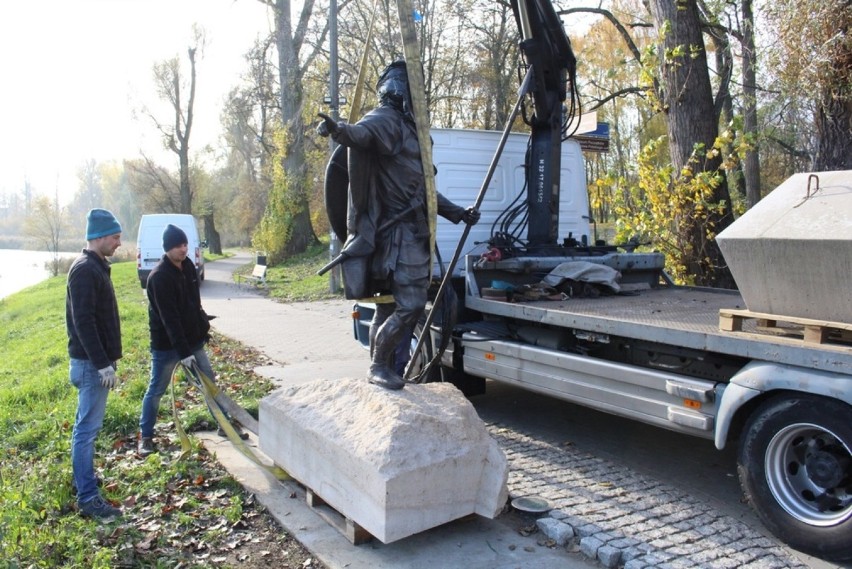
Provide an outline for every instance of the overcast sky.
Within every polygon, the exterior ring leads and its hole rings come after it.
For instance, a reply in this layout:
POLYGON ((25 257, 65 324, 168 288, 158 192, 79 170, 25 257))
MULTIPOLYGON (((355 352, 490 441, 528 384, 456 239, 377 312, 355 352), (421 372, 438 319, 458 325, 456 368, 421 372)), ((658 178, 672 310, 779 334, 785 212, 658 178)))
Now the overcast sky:
POLYGON ((203 26, 207 33, 207 48, 203 59, 197 63, 198 80, 195 124, 191 136, 191 148, 214 142, 219 132, 219 113, 224 96, 237 82, 244 65, 243 57, 258 36, 268 33, 270 22, 264 5, 254 0, 4 0, 0 5, 0 141, 0 194, 19 191, 27 178, 39 193, 52 196, 58 186, 61 200, 67 203, 77 189, 76 171, 88 158, 103 161, 140 157, 140 148, 151 154, 162 147, 149 120, 132 118, 134 109, 157 103, 152 88, 152 65, 179 54, 185 66, 194 22, 203 26))

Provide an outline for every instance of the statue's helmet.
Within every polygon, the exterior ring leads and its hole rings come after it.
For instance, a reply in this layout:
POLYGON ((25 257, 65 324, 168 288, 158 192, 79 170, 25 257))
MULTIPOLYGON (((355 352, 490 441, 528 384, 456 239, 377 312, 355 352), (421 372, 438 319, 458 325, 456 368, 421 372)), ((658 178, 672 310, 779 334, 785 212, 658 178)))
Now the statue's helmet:
POLYGON ((407 72, 405 61, 398 60, 391 63, 382 73, 377 82, 376 89, 381 104, 393 106, 400 110, 407 110, 410 104, 410 95, 407 72))

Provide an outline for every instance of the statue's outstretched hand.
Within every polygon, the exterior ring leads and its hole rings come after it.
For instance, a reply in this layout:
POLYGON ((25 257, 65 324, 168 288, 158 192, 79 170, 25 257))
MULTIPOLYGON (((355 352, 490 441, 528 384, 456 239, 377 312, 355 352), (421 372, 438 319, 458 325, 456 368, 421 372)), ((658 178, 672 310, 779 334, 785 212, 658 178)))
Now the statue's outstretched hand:
POLYGON ((330 135, 335 135, 341 130, 337 122, 330 116, 324 113, 318 113, 318 116, 323 119, 318 125, 316 129, 317 133, 321 136, 326 137, 330 135))

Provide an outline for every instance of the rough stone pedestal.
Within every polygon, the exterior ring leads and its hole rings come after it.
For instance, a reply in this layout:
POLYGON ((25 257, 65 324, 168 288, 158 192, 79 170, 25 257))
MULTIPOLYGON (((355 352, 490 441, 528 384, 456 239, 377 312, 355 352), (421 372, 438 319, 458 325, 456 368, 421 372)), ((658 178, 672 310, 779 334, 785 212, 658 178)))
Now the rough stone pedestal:
POLYGON ((501 511, 507 499, 508 462, 498 445, 490 436, 472 406, 455 387, 447 383, 411 385, 400 391, 391 391, 372 385, 361 378, 319 381, 275 391, 261 401, 259 411, 259 447, 277 464, 343 515, 352 520, 382 542, 389 543, 473 513, 493 519, 501 511))

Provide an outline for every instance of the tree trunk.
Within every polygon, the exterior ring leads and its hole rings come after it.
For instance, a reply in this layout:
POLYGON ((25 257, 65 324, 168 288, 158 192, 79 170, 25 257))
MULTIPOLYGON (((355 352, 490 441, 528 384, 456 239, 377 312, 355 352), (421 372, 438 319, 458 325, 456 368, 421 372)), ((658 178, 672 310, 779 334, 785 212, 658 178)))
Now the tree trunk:
POLYGON ((306 164, 303 135, 304 123, 301 115, 303 100, 302 80, 291 20, 291 0, 276 0, 275 12, 276 18, 276 40, 279 56, 280 92, 282 119, 287 132, 287 148, 284 153, 283 166, 289 180, 289 196, 295 203, 295 212, 292 220, 290 237, 283 253, 287 256, 305 251, 308 246, 318 241, 310 221, 306 174, 306 164))
POLYGON ((742 55, 743 65, 743 130, 746 137, 752 139, 753 148, 746 151, 743 161, 743 167, 747 204, 749 208, 755 205, 761 198, 761 178, 758 141, 758 126, 756 88, 756 51, 754 37, 754 17, 752 9, 752 0, 741 0, 742 4, 741 9, 743 24, 742 55))
POLYGON ((845 98, 835 97, 829 93, 823 95, 823 101, 818 110, 816 118, 816 128, 818 135, 818 143, 814 171, 852 170, 852 98, 845 98))
MULTIPOLYGON (((852 69, 852 41, 833 41, 822 56, 828 59, 826 67, 825 79, 820 87, 815 124, 818 142, 814 166, 814 171, 852 170, 852 81, 849 74, 852 69)), ((832 31, 836 30, 836 37, 845 38, 852 30, 852 0, 836 4, 832 26, 832 31)))
POLYGON ((219 233, 215 227, 214 214, 210 213, 203 216, 205 239, 207 242, 208 249, 212 255, 213 254, 221 255, 222 253, 221 238, 219 233))
MULTIPOLYGON (((715 109, 696 0, 649 0, 660 42, 658 52, 661 67, 659 96, 662 109, 666 116, 671 159, 677 176, 687 166, 696 144, 703 144, 706 150, 711 149, 718 134, 718 116, 715 109)), ((734 287, 733 280, 715 241, 706 239, 707 228, 697 221, 698 216, 687 213, 685 219, 694 249, 687 260, 690 273, 694 275, 697 285, 734 287)), ((716 234, 731 223, 730 196, 724 179, 714 190, 712 202, 716 204, 724 202, 726 206, 723 211, 712 215, 710 219, 716 234)), ((717 171, 722 159, 717 156, 695 166, 706 171, 717 171)))
POLYGON ((188 54, 190 65, 190 92, 185 115, 181 106, 179 68, 176 68, 174 77, 175 109, 175 135, 177 139, 177 146, 175 150, 179 157, 181 210, 179 213, 192 214, 192 196, 190 182, 189 153, 189 143, 193 121, 196 80, 196 73, 195 48, 188 48, 188 54))

